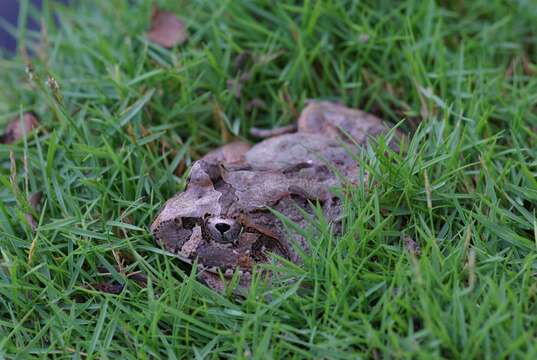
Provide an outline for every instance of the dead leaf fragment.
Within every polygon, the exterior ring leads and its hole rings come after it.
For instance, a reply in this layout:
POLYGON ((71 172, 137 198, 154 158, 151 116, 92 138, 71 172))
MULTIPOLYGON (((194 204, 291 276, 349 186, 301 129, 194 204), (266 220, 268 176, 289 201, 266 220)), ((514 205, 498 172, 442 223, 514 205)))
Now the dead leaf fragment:
MULTIPOLYGON (((41 201, 43 194, 42 192, 36 192, 29 197, 28 202, 32 209, 36 211, 37 213, 39 205, 41 201)), ((37 223, 32 214, 31 213, 27 213, 26 212, 25 217, 29 223, 34 232, 37 227, 37 223)))
POLYGON ((258 98, 254 98, 247 103, 245 109, 249 112, 253 111, 254 109, 261 108, 266 108, 266 105, 264 101, 258 98))
POLYGON ((0 143, 6 144, 10 144, 16 142, 21 139, 26 135, 24 134, 29 134, 32 130, 38 127, 39 123, 38 118, 33 114, 29 112, 23 114, 22 119, 18 117, 9 122, 5 130, 4 134, 0 136, 0 143))
POLYGON ((247 72, 233 79, 230 79, 226 81, 228 91, 233 94, 236 98, 240 98, 241 97, 243 85, 248 82, 252 79, 252 74, 249 72, 247 72))
POLYGON ((186 26, 182 21, 178 19, 174 13, 159 10, 155 10, 152 17, 150 30, 147 35, 150 40, 155 43, 164 47, 169 48, 179 45, 185 42, 187 38, 186 26))
POLYGON ((226 84, 228 91, 232 94, 237 98, 239 98, 241 97, 242 89, 242 83, 241 83, 235 79, 229 79, 231 80, 227 80, 226 84))
MULTIPOLYGON (((117 295, 121 293, 125 287, 126 283, 121 283, 117 281, 111 281, 107 282, 101 282, 89 284, 83 287, 89 289, 94 289, 100 292, 105 293, 117 295)), ((127 278, 137 283, 141 288, 146 288, 148 280, 146 275, 140 272, 133 272, 135 273, 126 274, 127 278)))
POLYGON ((129 279, 134 281, 140 286, 144 288, 148 286, 147 285, 148 279, 146 275, 140 272, 136 272, 128 275, 128 277, 129 279))
POLYGON ((247 51, 242 51, 242 52, 238 54, 233 63, 233 67, 236 69, 242 69, 245 65, 248 59, 250 59, 252 56, 251 52, 247 51))
POLYGON ((421 248, 417 242, 413 239, 412 238, 407 236, 408 237, 404 237, 405 248, 413 255, 415 256, 419 256, 421 253, 421 248))
POLYGON ((123 291, 124 285, 116 282, 111 282, 113 283, 95 283, 91 284, 86 288, 92 288, 100 292, 105 293, 117 295, 121 293, 123 291))

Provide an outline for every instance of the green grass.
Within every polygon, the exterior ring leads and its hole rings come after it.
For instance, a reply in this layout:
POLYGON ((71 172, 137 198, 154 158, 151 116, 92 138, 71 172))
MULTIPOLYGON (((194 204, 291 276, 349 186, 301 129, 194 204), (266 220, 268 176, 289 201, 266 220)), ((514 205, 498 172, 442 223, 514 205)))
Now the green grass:
POLYGON ((23 111, 32 110, 42 118, 41 132, 15 145, 0 145, 0 357, 106 358, 251 358, 535 358, 537 354, 537 62, 537 8, 533 1, 474 0, 470 1, 268 1, 159 1, 187 22, 190 35, 188 43, 170 51, 150 45, 144 37, 151 16, 151 1, 82 1, 69 9, 48 0, 40 13, 23 1, 21 19, 36 18, 46 26, 46 34, 10 29, 32 56, 33 80, 28 79, 22 54, 0 59, 0 125, 23 111), (181 168, 234 136, 247 138, 250 126, 272 127, 293 122, 307 98, 333 99, 375 113, 412 135, 404 153, 389 155, 381 143, 363 152, 362 169, 370 174, 367 183, 347 196, 347 223, 342 236, 332 236, 322 221, 308 229, 314 250, 302 269, 288 269, 299 281, 268 287, 256 283, 243 301, 216 294, 185 273, 179 262, 154 243, 147 229, 164 201, 185 186, 181 168), (45 193, 37 231, 33 234, 24 216, 28 194, 39 191, 45 193), (252 74, 238 99, 226 84, 241 75, 233 61, 245 50, 252 54, 243 67, 252 74), (85 288, 88 284, 113 279, 127 283, 121 295, 109 295, 85 288), (150 277, 145 290, 116 270, 117 259, 123 259, 126 273, 141 271, 150 277), (418 256, 404 247, 408 236, 422 247, 418 256), (247 104, 260 98, 267 106, 250 111, 247 104), (50 76, 59 83, 59 92, 46 85, 50 76), (16 174, 10 170, 10 151, 16 160, 16 174), (60 26, 55 25, 53 12, 57 12, 60 26), (99 275, 102 267, 112 275, 99 275), (36 246, 29 262, 31 243, 36 246))

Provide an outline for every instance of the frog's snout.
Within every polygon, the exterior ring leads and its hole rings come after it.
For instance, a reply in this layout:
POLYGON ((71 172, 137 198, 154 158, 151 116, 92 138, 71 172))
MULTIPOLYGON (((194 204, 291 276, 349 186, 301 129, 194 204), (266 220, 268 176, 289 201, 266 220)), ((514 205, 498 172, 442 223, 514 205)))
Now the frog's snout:
POLYGON ((206 224, 208 232, 213 240, 217 242, 224 243, 231 243, 236 241, 241 231, 241 226, 235 219, 218 217, 211 217, 207 219, 206 224))

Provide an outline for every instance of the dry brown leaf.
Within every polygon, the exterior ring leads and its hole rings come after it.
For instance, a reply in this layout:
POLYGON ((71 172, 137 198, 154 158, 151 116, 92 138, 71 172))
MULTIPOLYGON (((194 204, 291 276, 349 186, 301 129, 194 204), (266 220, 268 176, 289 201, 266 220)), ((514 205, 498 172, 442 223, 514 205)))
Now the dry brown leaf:
POLYGON ((266 104, 265 103, 262 99, 258 98, 254 98, 247 103, 245 107, 246 111, 250 112, 258 108, 266 108, 266 104))
POLYGON ((415 256, 419 256, 421 253, 421 248, 417 242, 413 239, 411 237, 405 236, 404 239, 405 247, 409 253, 410 253, 415 256))
POLYGON ((231 79, 227 80, 226 84, 228 91, 232 94, 237 98, 239 98, 241 97, 242 89, 242 83, 238 81, 235 79, 231 79))
POLYGON ((176 16, 174 13, 159 10, 155 10, 152 17, 150 30, 146 36, 153 42, 164 47, 169 48, 179 45, 185 42, 188 37, 185 24, 180 20, 176 16))
POLYGON ((105 293, 117 295, 121 293, 123 291, 124 285, 116 282, 112 282, 110 283, 93 283, 88 286, 85 287, 88 288, 92 288, 100 292, 105 293))
POLYGON ((243 51, 236 57, 233 63, 233 67, 236 69, 242 69, 245 65, 248 59, 249 59, 253 56, 252 55, 249 51, 243 51))
POLYGON ((5 130, 4 134, 0 136, 0 143, 9 144, 16 142, 24 137, 25 134, 29 134, 32 130, 38 127, 39 122, 36 116, 32 112, 28 112, 23 114, 22 119, 18 117, 9 122, 5 130))
MULTIPOLYGON (((38 211, 38 208, 42 198, 43 194, 42 192, 36 192, 30 196, 28 200, 29 204, 33 210, 38 211)), ((27 213, 24 217, 28 220, 33 232, 37 227, 37 223, 31 213, 27 213)))
POLYGON ((148 279, 146 275, 140 272, 137 272, 129 274, 126 276, 131 280, 135 281, 138 285, 144 288, 148 286, 147 285, 148 279))
MULTIPOLYGON (((117 281, 111 281, 105 282, 92 283, 88 285, 84 286, 84 288, 91 289, 91 288, 103 293, 113 294, 117 295, 121 293, 125 287, 125 283, 120 283, 117 281)), ((129 274, 126 274, 127 278, 137 283, 140 287, 145 288, 147 287, 147 276, 140 272, 134 272, 129 274)), ((110 275, 106 273, 100 275, 110 275)))
POLYGON ((252 79, 252 74, 249 72, 247 72, 233 79, 229 79, 226 84, 227 84, 227 88, 229 92, 233 94, 236 98, 240 98, 242 93, 242 89, 243 85, 252 79))

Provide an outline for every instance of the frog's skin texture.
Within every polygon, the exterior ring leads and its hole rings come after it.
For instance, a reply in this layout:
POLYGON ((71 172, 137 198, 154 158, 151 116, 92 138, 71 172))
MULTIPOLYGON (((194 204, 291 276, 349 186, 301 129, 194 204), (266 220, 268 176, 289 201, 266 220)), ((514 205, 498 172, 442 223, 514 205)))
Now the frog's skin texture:
POLYGON ((243 142, 230 143, 208 154, 192 166, 186 189, 167 201, 160 213, 151 226, 151 230, 157 242, 186 262, 192 263, 197 260, 200 271, 199 278, 212 288, 221 291, 225 288, 226 279, 239 271, 239 286, 246 287, 249 282, 253 265, 269 262, 273 253, 300 265, 300 258, 296 250, 297 246, 305 251, 309 251, 309 243, 303 237, 289 234, 273 211, 280 213, 301 227, 306 227, 313 212, 312 205, 319 206, 336 231, 341 219, 341 200, 330 190, 339 186, 358 185, 358 165, 352 152, 357 152, 372 137, 387 132, 389 128, 383 121, 372 115, 329 102, 312 101, 304 108, 296 125, 296 132, 271 137, 251 147, 243 142))

